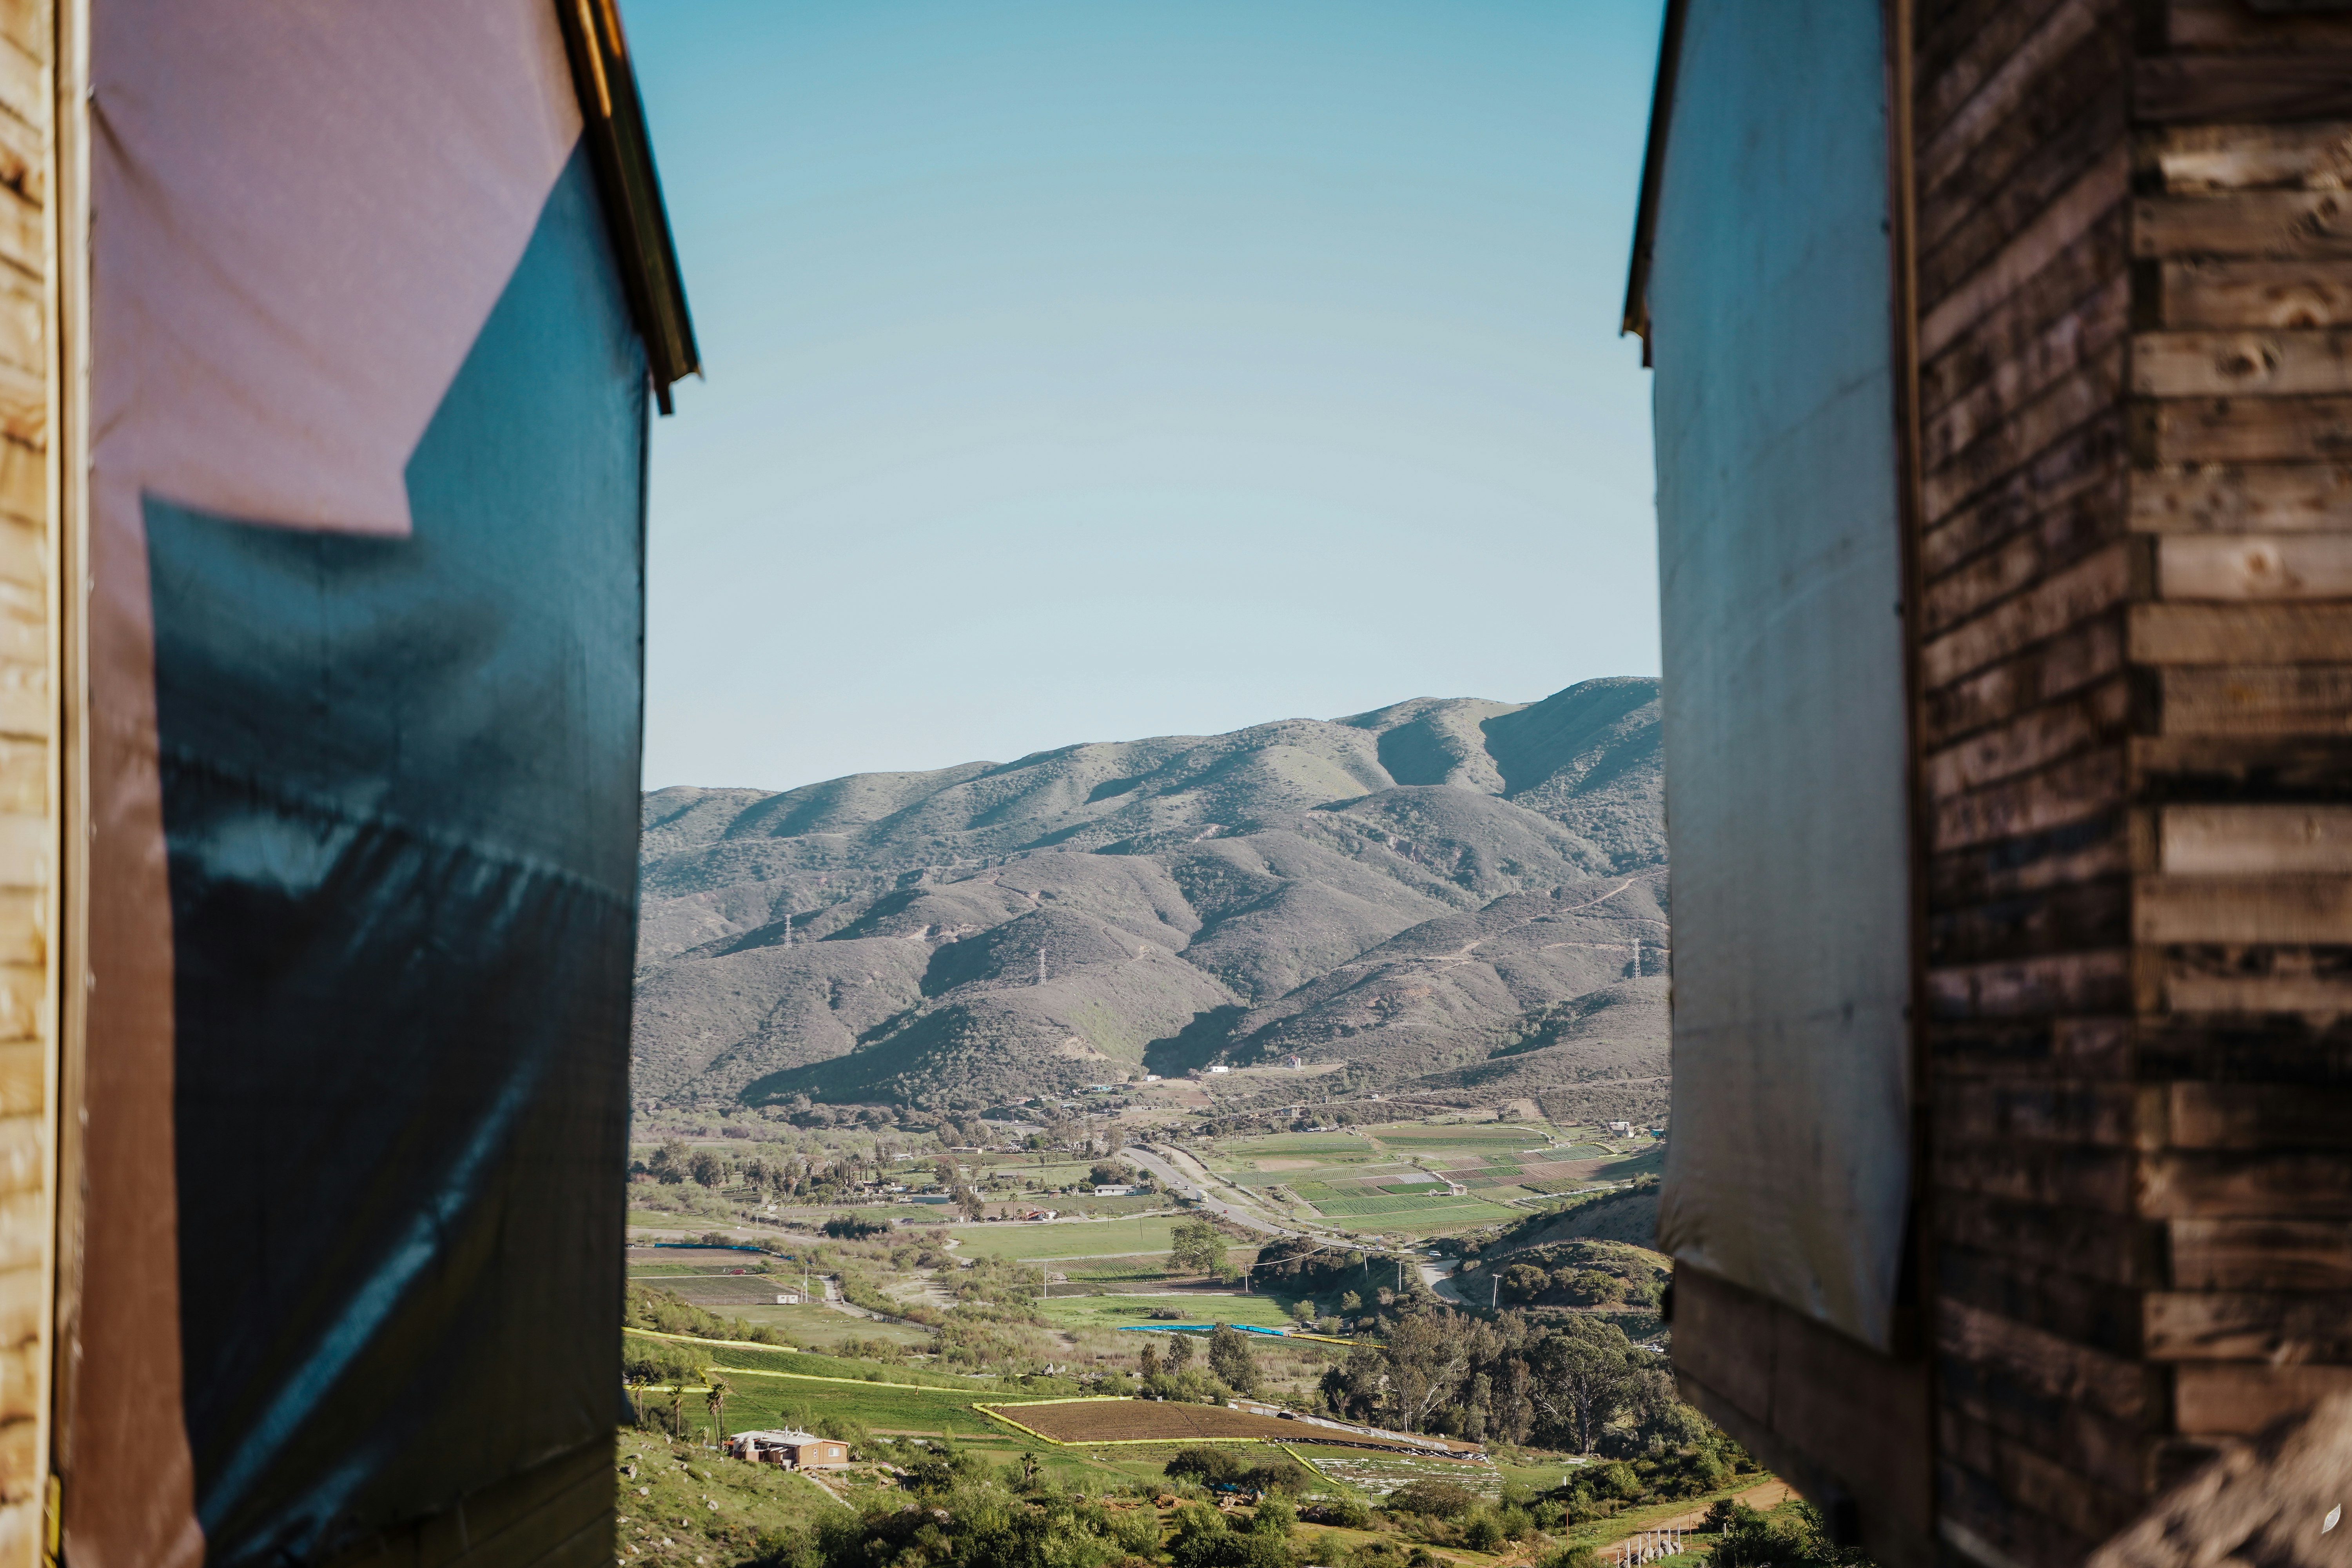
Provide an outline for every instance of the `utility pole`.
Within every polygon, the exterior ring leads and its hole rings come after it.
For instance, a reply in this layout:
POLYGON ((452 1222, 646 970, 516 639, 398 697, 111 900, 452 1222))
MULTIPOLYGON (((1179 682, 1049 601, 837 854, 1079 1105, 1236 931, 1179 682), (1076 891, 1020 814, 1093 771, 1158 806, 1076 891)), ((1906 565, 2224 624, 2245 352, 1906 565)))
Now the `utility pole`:
POLYGON ((792 944, 792 915, 787 911, 783 917, 782 946, 789 949, 792 944))
POLYGON ((1636 935, 1633 943, 1633 977, 1641 977, 1643 971, 1642 940, 1636 935))
POLYGON ((1493 1289, 1490 1310, 1499 1310, 1499 1273, 1491 1276, 1493 1289))
POLYGON ((1038 974, 1037 983, 1041 987, 1046 981, 1046 964, 1045 956, 1041 950, 1038 955, 1038 974))

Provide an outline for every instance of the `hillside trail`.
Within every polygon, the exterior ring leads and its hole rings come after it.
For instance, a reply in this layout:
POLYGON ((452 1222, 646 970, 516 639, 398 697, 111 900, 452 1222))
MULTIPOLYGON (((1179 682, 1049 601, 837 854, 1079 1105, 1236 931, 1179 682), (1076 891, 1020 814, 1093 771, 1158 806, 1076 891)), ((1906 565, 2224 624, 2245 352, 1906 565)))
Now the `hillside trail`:
MULTIPOLYGON (((1736 1496, 1735 1500, 1761 1511, 1768 1510, 1798 1495, 1788 1483, 1776 1479, 1767 1481, 1736 1496)), ((1692 1530, 1705 1522, 1706 1510, 1691 1510, 1667 1519, 1650 1521, 1609 1542, 1595 1543, 1603 1547, 1644 1531, 1669 1530, 1692 1530)))

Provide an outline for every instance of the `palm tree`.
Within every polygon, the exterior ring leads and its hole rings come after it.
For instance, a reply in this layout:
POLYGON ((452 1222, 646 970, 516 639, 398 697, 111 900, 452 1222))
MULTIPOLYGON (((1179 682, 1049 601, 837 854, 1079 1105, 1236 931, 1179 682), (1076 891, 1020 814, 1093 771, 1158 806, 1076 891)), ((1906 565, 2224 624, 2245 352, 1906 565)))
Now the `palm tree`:
POLYGON ((723 1408, 729 1388, 724 1379, 714 1371, 708 1376, 709 1387, 706 1401, 713 1426, 715 1445, 723 1442, 723 1408))

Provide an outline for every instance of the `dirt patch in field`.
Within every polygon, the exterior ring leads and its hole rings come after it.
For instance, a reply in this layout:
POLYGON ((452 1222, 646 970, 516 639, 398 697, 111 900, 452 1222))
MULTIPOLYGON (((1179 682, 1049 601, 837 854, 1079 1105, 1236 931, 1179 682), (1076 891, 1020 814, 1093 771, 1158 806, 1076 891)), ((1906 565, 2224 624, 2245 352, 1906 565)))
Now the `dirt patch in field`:
POLYGON ((1257 1160, 1254 1162, 1257 1169, 1263 1172, 1304 1170, 1318 1168, 1318 1162, 1304 1159, 1292 1159, 1276 1158, 1257 1160))
MULTIPOLYGON (((1391 1448, 1402 1452, 1427 1452, 1410 1444, 1384 1444, 1373 1436, 1217 1406, 1159 1401, 1101 1400, 1029 1405, 983 1406, 1050 1438, 1070 1444, 1118 1441, 1184 1441, 1209 1438, 1254 1438, 1264 1441, 1391 1448)), ((1483 1452, 1477 1446, 1428 1438, 1465 1458, 1483 1452)))

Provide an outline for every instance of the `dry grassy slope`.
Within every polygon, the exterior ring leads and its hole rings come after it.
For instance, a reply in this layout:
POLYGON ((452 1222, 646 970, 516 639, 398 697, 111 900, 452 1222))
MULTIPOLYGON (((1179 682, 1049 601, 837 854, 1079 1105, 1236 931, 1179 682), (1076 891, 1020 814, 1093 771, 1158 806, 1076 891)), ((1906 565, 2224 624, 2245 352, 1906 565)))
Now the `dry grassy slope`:
POLYGON ((1663 982, 1633 976, 1632 942, 1664 940, 1663 833, 1654 679, 1588 681, 1533 705, 1428 698, 1334 721, 1289 720, 1223 735, 1075 746, 1001 764, 975 763, 924 773, 856 775, 784 793, 674 788, 646 796, 636 1089, 642 1100, 763 1100, 789 1094, 973 1104, 1224 1057, 1346 1058, 1361 1081, 1528 1092, 1553 1084, 1664 1071, 1663 982))

